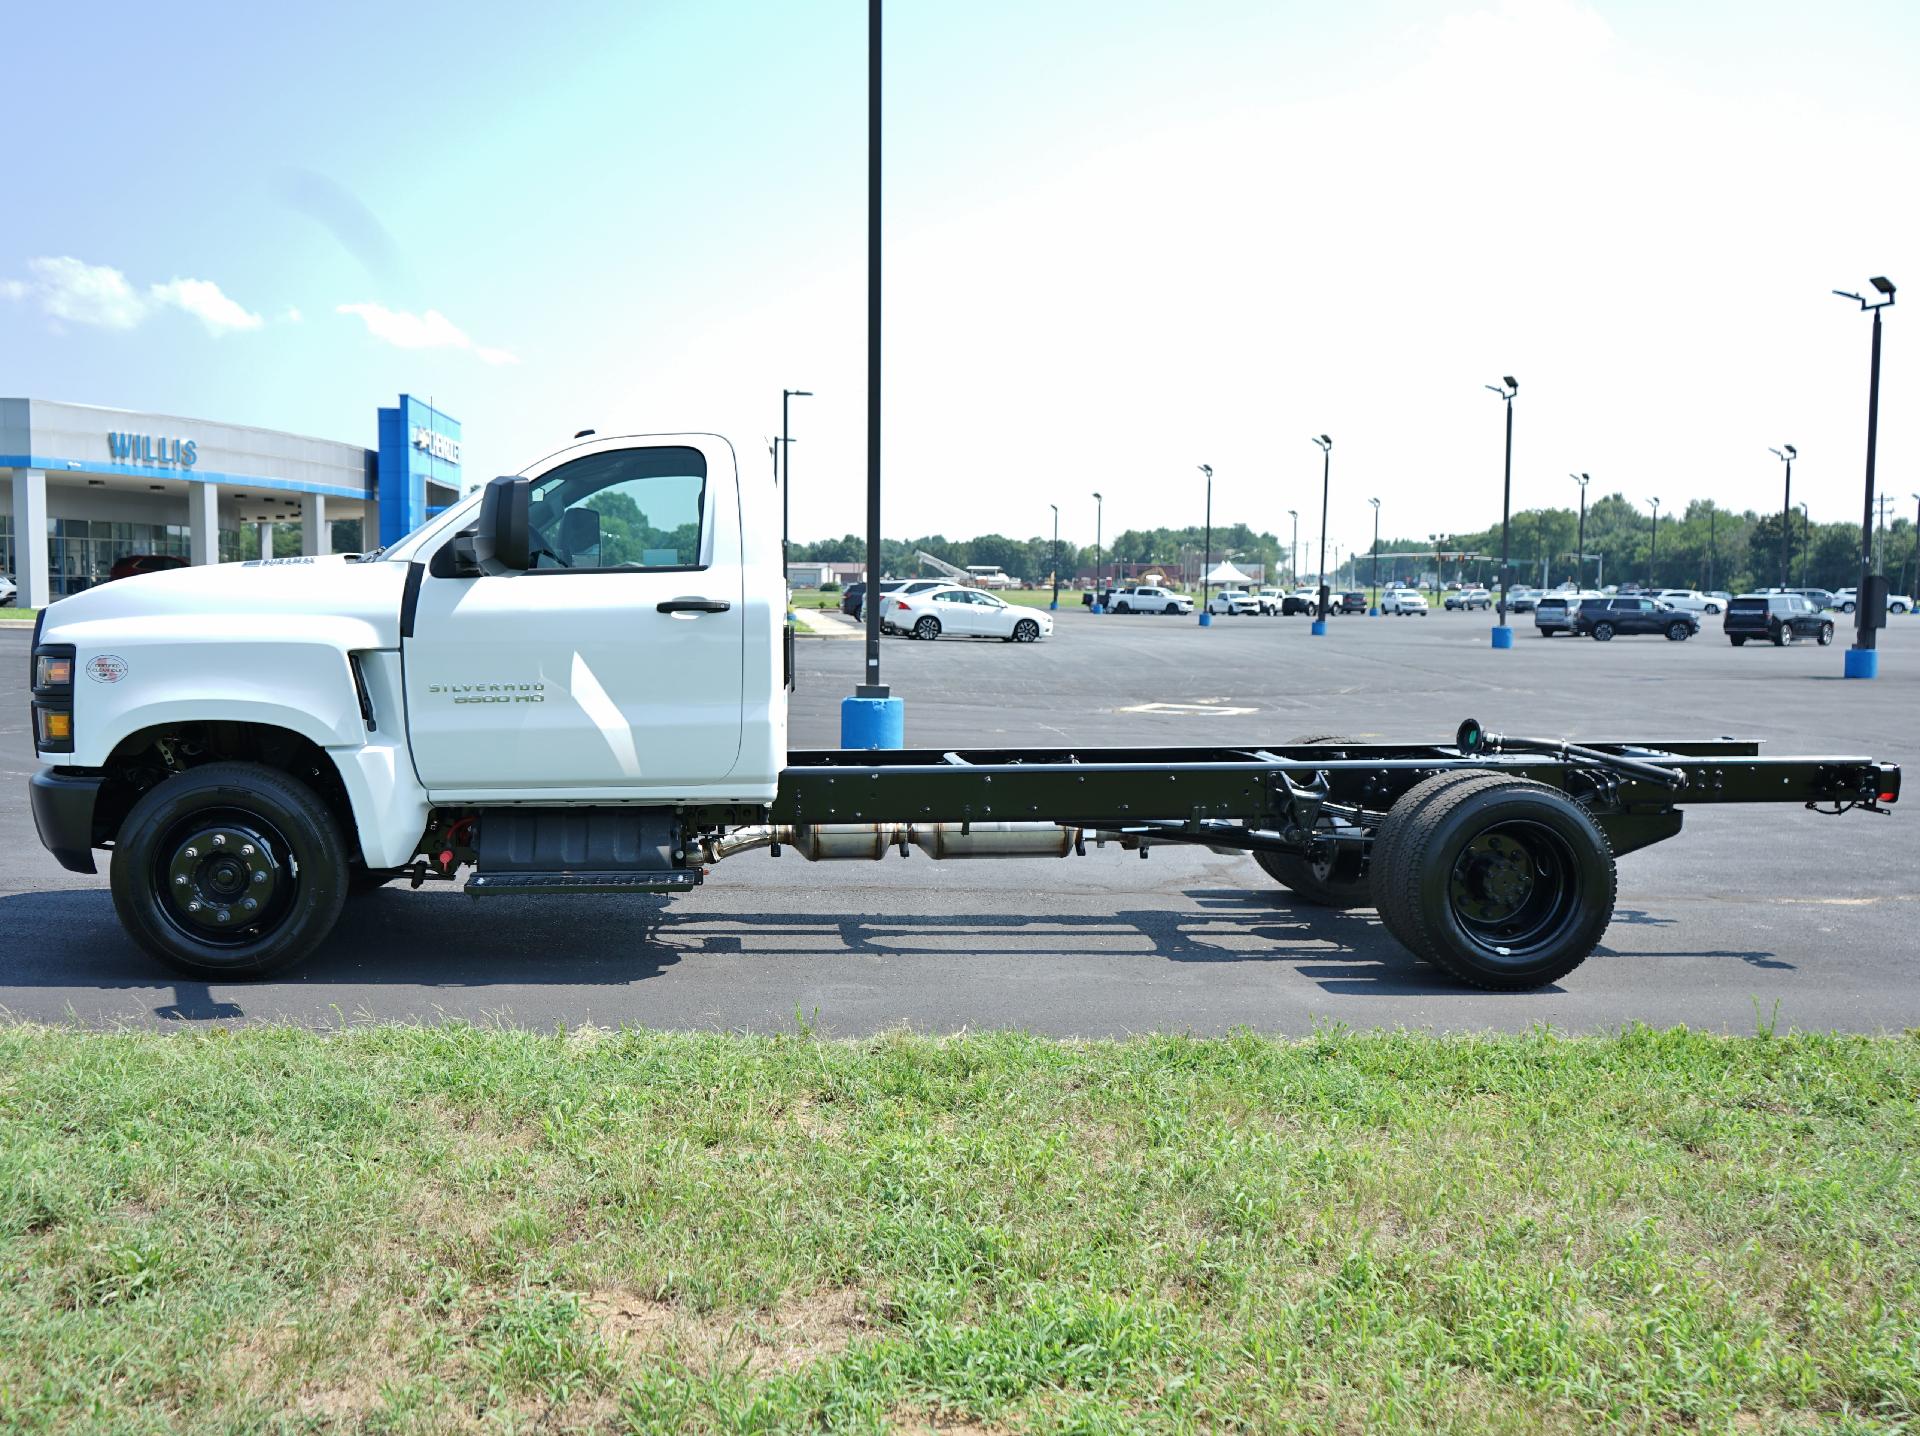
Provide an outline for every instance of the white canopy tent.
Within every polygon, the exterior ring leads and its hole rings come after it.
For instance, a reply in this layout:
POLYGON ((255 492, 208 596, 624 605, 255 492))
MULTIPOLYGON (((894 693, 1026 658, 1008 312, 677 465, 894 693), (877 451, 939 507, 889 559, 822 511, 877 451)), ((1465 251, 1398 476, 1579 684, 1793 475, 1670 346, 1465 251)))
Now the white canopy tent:
POLYGON ((1223 561, 1206 575, 1205 582, 1218 586, 1226 586, 1246 584, 1251 582, 1250 576, 1240 570, 1229 561, 1223 561))

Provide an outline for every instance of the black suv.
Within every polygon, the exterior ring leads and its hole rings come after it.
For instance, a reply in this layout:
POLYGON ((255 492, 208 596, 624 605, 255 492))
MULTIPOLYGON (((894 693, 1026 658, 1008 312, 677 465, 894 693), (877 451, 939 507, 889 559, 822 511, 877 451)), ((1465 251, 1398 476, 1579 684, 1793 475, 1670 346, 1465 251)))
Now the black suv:
POLYGON ((1573 611, 1571 628, 1576 635, 1589 635, 1598 641, 1608 641, 1617 635, 1642 634, 1663 634, 1671 641, 1683 641, 1699 631, 1699 620, 1693 613, 1665 606, 1648 597, 1615 596, 1610 598, 1585 600, 1573 611))
POLYGON ((1770 640, 1776 645, 1784 645, 1796 638, 1812 638, 1821 645, 1831 644, 1835 633, 1835 623, 1815 607, 1815 601, 1797 592, 1740 595, 1729 602, 1723 624, 1724 630, 1733 646, 1742 646, 1749 638, 1770 640))

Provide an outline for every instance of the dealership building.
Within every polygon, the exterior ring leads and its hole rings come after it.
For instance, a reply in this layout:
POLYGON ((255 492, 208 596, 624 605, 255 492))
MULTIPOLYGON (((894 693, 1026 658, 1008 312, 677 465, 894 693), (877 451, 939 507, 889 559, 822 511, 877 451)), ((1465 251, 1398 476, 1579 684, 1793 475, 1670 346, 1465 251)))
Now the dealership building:
POLYGON ((401 394, 396 406, 377 409, 374 448, 231 423, 23 398, 0 398, 0 571, 14 576, 21 606, 37 607, 107 579, 116 561, 132 555, 171 554, 200 565, 272 551, 275 526, 297 527, 303 554, 330 553, 335 524, 357 520, 357 548, 390 543, 455 501, 463 490, 460 462, 461 425, 423 401, 401 394))

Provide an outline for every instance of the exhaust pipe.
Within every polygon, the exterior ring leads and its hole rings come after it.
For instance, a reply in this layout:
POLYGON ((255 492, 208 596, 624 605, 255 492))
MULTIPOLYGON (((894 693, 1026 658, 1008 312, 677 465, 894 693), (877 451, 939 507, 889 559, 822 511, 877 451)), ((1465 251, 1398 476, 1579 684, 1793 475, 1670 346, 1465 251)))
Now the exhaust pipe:
POLYGON ((1001 823, 763 825, 732 830, 705 843, 707 861, 713 862, 761 847, 791 847, 809 861, 879 860, 892 848, 904 853, 910 843, 937 860, 966 858, 1063 857, 1083 849, 1081 829, 1043 822, 1001 823))

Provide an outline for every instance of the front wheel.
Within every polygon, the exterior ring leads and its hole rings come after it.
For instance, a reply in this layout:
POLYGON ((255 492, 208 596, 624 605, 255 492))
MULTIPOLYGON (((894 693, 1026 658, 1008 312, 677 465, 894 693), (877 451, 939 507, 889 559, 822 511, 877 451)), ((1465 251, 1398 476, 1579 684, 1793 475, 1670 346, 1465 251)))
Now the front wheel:
POLYGON ((1738 647, 1743 646, 1746 641, 1746 637, 1739 635, 1730 635, 1729 640, 1732 646, 1738 647))
POLYGON ((914 624, 912 632, 917 639, 930 640, 937 639, 941 632, 940 622, 930 615, 921 618, 914 624))
POLYGON ((333 931, 351 883, 345 843, 334 816, 312 790, 278 770, 256 763, 208 764, 162 781, 136 802, 120 828, 110 872, 115 909, 126 930, 145 950, 176 971, 202 979, 263 977, 307 955, 333 931))
POLYGON ((1039 636, 1039 626, 1036 620, 1030 619, 1022 619, 1015 626, 1013 634, 1014 641, 1025 644, 1035 642, 1039 636))
POLYGON ((1852 614, 1855 610, 1856 604, 1852 601, 1848 601, 1840 604, 1840 611, 1846 614, 1852 614))
POLYGON ((1671 641, 1677 642, 1686 640, 1690 635, 1690 630, 1687 624, 1675 622, 1669 625, 1666 632, 1666 637, 1671 641))
POLYGON ((1616 890, 1614 860, 1606 837, 1585 809, 1555 788, 1505 775, 1450 772, 1430 777, 1404 793, 1380 823, 1372 856, 1371 892, 1386 929, 1411 951, 1469 985, 1497 991, 1526 991, 1552 983, 1578 967, 1597 946, 1611 919, 1616 890))
POLYGON ((1817 635, 1817 643, 1821 646, 1829 646, 1833 641, 1835 634, 1835 627, 1830 621, 1823 623, 1817 635))
POLYGON ((1715 604, 1707 604, 1704 611, 1708 614, 1718 615, 1722 610, 1719 605, 1715 604))
POLYGON ((1610 641, 1614 635, 1614 626, 1610 623, 1602 622, 1594 625, 1592 635, 1595 640, 1601 642, 1610 641))

